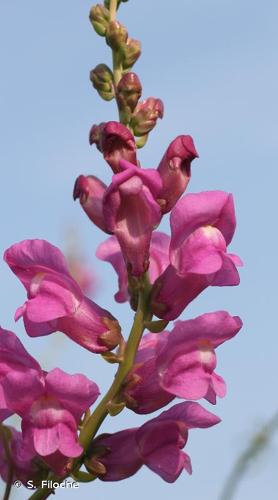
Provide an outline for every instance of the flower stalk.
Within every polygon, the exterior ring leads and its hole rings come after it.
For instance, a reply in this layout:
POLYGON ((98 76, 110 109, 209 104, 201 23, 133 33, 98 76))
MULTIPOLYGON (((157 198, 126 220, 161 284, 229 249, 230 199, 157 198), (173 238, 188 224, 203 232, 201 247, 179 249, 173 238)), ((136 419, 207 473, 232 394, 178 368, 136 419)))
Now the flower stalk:
MULTIPOLYGON (((101 425, 109 413, 109 404, 116 398, 120 391, 124 380, 133 366, 134 361, 138 348, 139 344, 145 328, 145 321, 150 321, 152 316, 150 312, 150 296, 151 288, 147 272, 141 279, 139 285, 139 296, 138 305, 133 324, 124 351, 123 360, 119 363, 119 367, 114 380, 108 391, 90 417, 86 419, 85 424, 82 428, 79 437, 79 441, 84 450, 83 456, 77 459, 72 468, 74 477, 81 466, 81 465, 92 440, 96 435, 101 425)), ((45 499, 54 492, 52 488, 44 488, 40 487, 35 493, 30 496, 30 500, 41 500, 45 499)), ((65 478, 50 476, 52 481, 63 482, 65 478)))

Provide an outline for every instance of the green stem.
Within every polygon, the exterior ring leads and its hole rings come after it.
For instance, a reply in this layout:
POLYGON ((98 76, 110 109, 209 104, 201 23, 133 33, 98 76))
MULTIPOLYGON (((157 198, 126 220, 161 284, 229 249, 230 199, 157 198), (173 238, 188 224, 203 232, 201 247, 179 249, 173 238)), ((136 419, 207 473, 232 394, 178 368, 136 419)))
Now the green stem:
MULTIPOLYGON (((116 51, 112 49, 113 72, 114 79, 115 92, 116 94, 116 88, 122 77, 122 67, 120 54, 116 51)), ((117 0, 110 0, 110 21, 115 21, 116 19, 117 4, 117 0)), ((122 116, 121 118, 121 113, 118 102, 117 102, 119 115, 119 119, 121 123, 123 123, 122 116)), ((117 101, 117 97, 116 96, 116 101, 117 101)))
POLYGON ((109 390, 90 417, 80 434, 79 440, 85 451, 88 447, 93 437, 94 437, 103 421, 108 414, 107 405, 111 401, 116 397, 121 387, 123 382, 133 365, 135 356, 144 330, 144 320, 146 319, 148 312, 148 291, 146 293, 143 289, 139 294, 139 299, 138 308, 135 316, 134 321, 126 347, 123 362, 120 364, 114 380, 109 390))
POLYGON ((121 79, 122 75, 122 66, 120 60, 119 55, 116 51, 112 50, 113 66, 114 83, 116 88, 121 79))
POLYGON ((8 438, 6 430, 3 425, 0 425, 0 436, 3 443, 4 451, 5 449, 6 458, 8 466, 8 474, 5 491, 3 498, 3 500, 8 500, 10 495, 13 481, 13 466, 12 459, 10 451, 9 438, 8 438))
MULTIPOLYGON (((132 368, 137 351, 145 326, 145 321, 150 319, 149 306, 150 286, 147 275, 142 279, 139 295, 138 307, 135 315, 134 320, 126 346, 123 360, 120 364, 114 380, 110 388, 95 410, 85 424, 80 433, 79 440, 81 445, 84 449, 85 454, 91 442, 108 413, 107 406, 118 394, 127 375, 132 368)), ((39 488, 28 500, 43 500, 53 493, 53 489, 49 488, 39 488)), ((50 479, 61 482, 66 478, 54 478, 53 475, 50 479)), ((76 469, 82 462, 82 456, 77 460, 76 469)))
POLYGON ((117 4, 117 0, 110 0, 110 6, 109 10, 110 14, 110 19, 111 21, 115 21, 116 19, 117 4))

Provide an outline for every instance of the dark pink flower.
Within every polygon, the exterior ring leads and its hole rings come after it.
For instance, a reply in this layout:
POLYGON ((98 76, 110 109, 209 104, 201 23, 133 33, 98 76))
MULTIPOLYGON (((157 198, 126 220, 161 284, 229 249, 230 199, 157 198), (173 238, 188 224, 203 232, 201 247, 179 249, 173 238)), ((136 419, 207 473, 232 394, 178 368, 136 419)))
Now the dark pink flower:
MULTIPOLYGON (((13 413, 13 409, 9 403, 9 396, 3 389, 6 379, 12 373, 15 378, 20 380, 25 380, 27 386, 30 382, 34 386, 40 387, 41 370, 39 365, 33 357, 29 355, 20 341, 14 333, 0 328, 0 412, 1 420, 3 420, 13 413)), ((30 405, 34 397, 26 391, 24 395, 24 403, 26 406, 30 405)))
MULTIPOLYGON (((28 480, 32 480, 35 484, 37 478, 42 477, 42 473, 35 461, 38 455, 34 455, 27 450, 23 442, 22 433, 11 427, 7 427, 6 430, 10 435, 9 442, 13 465, 13 481, 18 480, 22 482, 26 486, 28 480)), ((0 438, 0 477, 7 483, 9 470, 5 450, 2 442, 0 438)))
POLYGON ((177 318, 186 306, 208 286, 233 286, 239 284, 239 276, 236 267, 242 264, 240 258, 227 252, 227 247, 233 236, 236 224, 233 200, 232 195, 221 191, 212 191, 196 194, 189 194, 180 199, 172 211, 170 218, 171 225, 170 264, 164 272, 157 280, 154 285, 152 302, 153 312, 159 317, 169 320, 177 318))
POLYGON ((154 229, 159 223, 161 219, 161 212, 160 207, 156 200, 161 189, 161 180, 158 172, 152 169, 144 170, 124 160, 120 160, 120 164, 123 170, 122 172, 114 175, 111 184, 106 192, 103 205, 104 217, 107 229, 117 237, 128 269, 131 274, 137 276, 141 274, 147 270, 149 263, 149 251, 151 236, 154 229))
POLYGON ((79 286, 69 273, 65 259, 59 249, 44 240, 25 240, 9 248, 4 255, 4 259, 26 288, 28 300, 16 312, 16 320, 23 316, 26 331, 31 336, 42 336, 58 331, 62 332, 76 342, 92 352, 104 352, 115 347, 120 342, 120 329, 118 323, 112 315, 84 296, 79 286))
POLYGON ((163 213, 169 212, 174 206, 187 187, 191 176, 191 162, 196 158, 198 158, 198 154, 195 148, 192 137, 188 135, 180 135, 173 140, 168 147, 158 167, 158 171, 161 176, 163 185, 160 197, 162 201, 161 206, 163 213))
POLYGON ((136 473, 142 465, 145 465, 167 482, 174 482, 184 469, 191 474, 192 470, 190 458, 185 452, 181 451, 187 442, 189 429, 196 428, 206 428, 219 423, 220 419, 203 408, 198 403, 190 402, 184 402, 174 406, 157 417, 149 421, 139 428, 128 429, 111 435, 100 437, 92 443, 92 450, 101 448, 101 455, 97 458, 105 467, 106 471, 99 479, 106 481, 115 481, 124 479, 136 473))
POLYGON ((201 398, 205 398, 215 405, 217 396, 224 397, 226 392, 226 386, 224 380, 214 372, 216 365, 216 361, 215 348, 236 335, 242 326, 242 322, 239 317, 230 316, 228 312, 222 311, 204 314, 192 320, 182 321, 177 321, 173 330, 168 334, 167 341, 157 359, 157 370, 159 373, 159 384, 166 391, 177 397, 196 400, 201 398))
POLYGON ((70 375, 57 368, 47 373, 42 370, 40 366, 26 351, 15 335, 11 332, 2 331, 0 337, 1 365, 1 376, 0 380, 1 390, 5 403, 5 407, 22 418, 22 428, 24 449, 33 457, 37 455, 41 456, 51 467, 55 467, 55 473, 63 472, 68 459, 79 456, 83 451, 78 441, 78 427, 82 415, 95 401, 100 393, 96 384, 81 374, 70 375), (21 355, 21 364, 19 359, 21 355))
POLYGON ((136 145, 134 137, 130 130, 121 123, 115 121, 111 121, 98 126, 94 125, 91 130, 90 135, 90 144, 96 144, 99 150, 103 153, 103 157, 111 167, 114 173, 117 173, 121 171, 120 160, 123 159, 128 161, 136 165, 137 164, 136 151, 136 145))
MULTIPOLYGON (((34 400, 29 408, 21 406, 21 395, 14 406, 16 411, 22 418, 22 429, 25 446, 43 458, 53 469, 58 474, 62 474, 69 458, 79 457, 83 450, 78 441, 77 431, 82 414, 92 405, 99 395, 98 387, 85 376, 80 374, 70 375, 57 368, 45 375, 41 388, 40 394, 34 394, 34 400)), ((6 390, 14 394, 17 390, 24 394, 25 388, 21 381, 11 379, 10 384, 6 386, 6 390)), ((32 394, 32 386, 28 389, 32 394)))
MULTIPOLYGON (((121 250, 119 243, 116 237, 112 236, 99 245, 96 254, 98 258, 111 264, 118 275, 118 280, 119 290, 114 296, 116 301, 120 303, 129 300, 128 281, 128 275, 125 262, 121 250)), ((159 277, 169 264, 169 253, 170 237, 162 232, 154 231, 151 236, 150 251, 149 277, 151 284, 159 277)))
POLYGON ((87 176, 81 175, 76 179, 74 187, 73 197, 75 201, 78 197, 82 207, 88 216, 91 221, 98 227, 105 232, 107 231, 103 215, 103 199, 107 186, 100 180, 94 176, 87 176))
POLYGON ((133 367, 126 380, 122 394, 123 397, 126 401, 127 406, 135 412, 140 414, 151 413, 163 407, 173 400, 175 396, 163 388, 160 383, 160 378, 157 366, 157 361, 161 352, 167 344, 169 333, 165 331, 158 334, 153 334, 149 333, 142 338, 136 356, 133 367))

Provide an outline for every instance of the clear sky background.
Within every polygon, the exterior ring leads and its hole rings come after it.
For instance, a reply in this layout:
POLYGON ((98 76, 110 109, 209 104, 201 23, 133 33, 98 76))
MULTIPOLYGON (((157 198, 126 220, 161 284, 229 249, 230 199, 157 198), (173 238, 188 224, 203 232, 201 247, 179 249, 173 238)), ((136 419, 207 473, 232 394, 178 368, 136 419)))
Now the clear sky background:
MULTIPOLYGON (((222 418, 222 424, 208 430, 192 430, 187 448, 191 456, 194 472, 191 478, 185 472, 174 485, 169 485, 145 468, 129 480, 117 483, 82 485, 78 495, 85 499, 113 496, 114 500, 150 498, 185 500, 216 500, 235 459, 251 437, 278 409, 277 372, 277 152, 277 75, 277 28, 278 6, 276 0, 180 0, 172 3, 158 0, 131 0, 120 8, 119 20, 127 24, 131 36, 143 42, 143 54, 135 69, 142 81, 144 97, 155 96, 164 99, 165 116, 151 135, 148 145, 140 154, 140 161, 147 167, 155 168, 172 138, 186 132, 193 136, 201 159, 193 163, 190 193, 211 189, 223 189, 234 193, 239 227, 230 250, 241 256, 245 263, 240 288, 208 289, 181 315, 183 319, 223 308, 243 318, 244 328, 237 338, 218 349, 218 371, 228 383, 228 396, 215 407, 203 404, 222 418)), ((91 124, 117 118, 115 105, 100 100, 89 81, 89 70, 101 62, 110 63, 110 53, 103 40, 95 34, 88 21, 90 1, 58 0, 0 0, 0 42, 1 78, 0 82, 1 240, 1 252, 14 242, 28 238, 43 238, 63 248, 67 227, 77 227, 86 258, 98 274, 100 280, 96 300, 119 318, 126 334, 132 318, 128 306, 115 304, 112 299, 117 280, 108 265, 96 261, 94 255, 97 244, 105 238, 91 223, 71 196, 74 180, 81 173, 98 175, 108 182, 111 172, 97 151, 88 145, 88 132, 91 124)), ((96 381, 104 392, 108 387, 115 369, 96 357, 60 335, 29 340, 20 321, 16 326, 13 320, 14 311, 25 299, 23 288, 3 262, 0 266, 1 326, 15 331, 32 354, 38 356, 47 370, 58 366, 72 373, 81 371, 96 381)), ((276 500, 278 485, 278 450, 274 439, 270 448, 253 466, 240 486, 234 500, 276 500)), ((105 421, 103 430, 107 432, 142 424, 147 419, 125 411, 119 417, 105 421)), ((57 492, 57 499, 72 498, 75 492, 57 492)), ((21 489, 12 498, 23 499, 28 497, 28 490, 21 489)))

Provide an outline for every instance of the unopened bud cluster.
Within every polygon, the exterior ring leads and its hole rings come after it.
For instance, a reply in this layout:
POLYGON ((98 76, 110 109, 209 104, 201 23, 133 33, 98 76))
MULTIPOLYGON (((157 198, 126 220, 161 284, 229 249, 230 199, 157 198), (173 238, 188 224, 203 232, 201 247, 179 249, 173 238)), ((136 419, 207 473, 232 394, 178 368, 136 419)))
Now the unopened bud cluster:
MULTIPOLYGON (((116 20, 112 18, 109 10, 110 6, 110 0, 104 2, 104 5, 98 4, 92 7, 89 17, 96 32, 101 36, 105 37, 107 45, 110 47, 113 53, 113 71, 105 64, 99 64, 90 72, 90 79, 94 87, 103 99, 109 101, 115 97, 117 102, 121 122, 129 127, 135 136, 140 138, 137 142, 137 147, 141 147, 146 143, 149 133, 155 126, 158 118, 163 118, 163 104, 161 100, 153 97, 140 101, 142 93, 142 86, 139 77, 131 70, 141 53, 141 45, 139 41, 131 38, 125 26, 116 20)), ((118 0, 117 8, 120 3, 118 0)))

